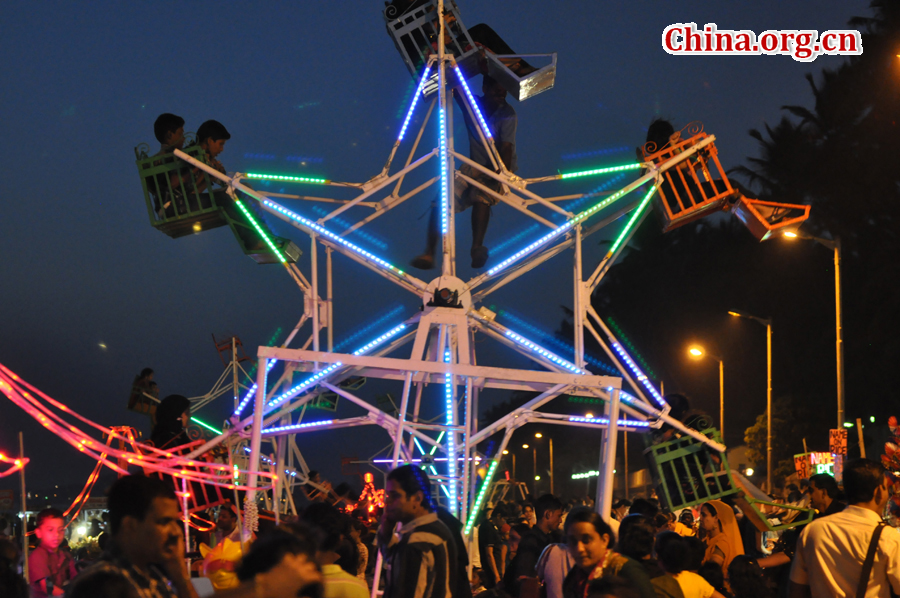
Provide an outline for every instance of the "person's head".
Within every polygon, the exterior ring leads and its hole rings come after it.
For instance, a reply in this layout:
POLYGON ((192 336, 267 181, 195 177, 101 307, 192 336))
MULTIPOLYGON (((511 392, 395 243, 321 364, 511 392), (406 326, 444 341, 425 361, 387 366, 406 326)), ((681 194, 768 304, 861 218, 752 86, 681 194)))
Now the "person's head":
POLYGON ((207 120, 199 128, 197 132, 197 140, 199 145, 209 154, 211 158, 215 158, 224 151, 225 143, 232 137, 223 124, 214 120, 207 120))
POLYGON ((177 148, 182 148, 185 140, 184 131, 185 120, 181 117, 170 113, 162 113, 156 120, 154 124, 154 134, 157 140, 162 144, 177 148))
POLYGON ((714 561, 709 561, 702 564, 697 570, 697 574, 709 583, 713 588, 722 593, 725 583, 724 573, 722 567, 714 561))
POLYGON ((881 514, 891 494, 891 483, 885 474, 885 470, 880 463, 866 459, 856 459, 845 464, 843 475, 844 490, 849 505, 872 504, 881 514))
POLYGON ((216 522, 216 528, 222 533, 229 534, 234 530, 237 524, 237 516, 232 505, 229 503, 224 505, 220 508, 216 522))
POLYGON ((308 473, 308 481, 316 483, 320 483, 320 475, 318 471, 314 470, 310 470, 308 473))
POLYGON ((144 368, 140 373, 139 378, 148 381, 152 381, 154 374, 154 370, 150 368, 144 368))
POLYGON ((723 527, 719 517, 718 512, 714 505, 709 502, 702 504, 700 512, 700 527, 706 532, 715 534, 723 531, 723 527))
POLYGON ((827 509, 833 500, 836 498, 839 491, 837 483, 834 477, 826 473, 821 473, 812 476, 809 480, 810 497, 811 505, 816 509, 821 512, 827 509))
POLYGON ((587 588, 586 598, 640 598, 641 594, 630 581, 624 578, 616 576, 604 577, 591 581, 587 588))
POLYGON ((54 552, 59 548, 65 537, 65 523, 63 513, 57 509, 53 508, 46 508, 38 513, 35 523, 35 534, 41 546, 49 551, 54 552))
POLYGON ((534 506, 536 521, 536 525, 546 532, 557 529, 562 519, 562 503, 558 498, 551 494, 544 494, 535 501, 534 506))
MULTIPOLYGON (((646 142, 654 145, 649 145, 645 146, 650 153, 659 152, 668 144, 675 133, 675 129, 670 121, 663 119, 655 119, 648 127, 646 142)), ((682 415, 686 413, 687 409, 682 410, 674 405, 675 401, 670 400, 670 398, 677 397, 681 399, 686 403, 686 399, 683 395, 675 394, 665 396, 666 401, 672 408, 669 414, 677 419, 681 419, 682 415)))
POLYGON ((165 560, 175 555, 182 539, 181 519, 174 491, 158 478, 133 475, 117 479, 108 492, 108 508, 110 515, 110 530, 115 543, 131 561, 140 566, 165 560))
POLYGON ((643 515, 651 519, 653 519, 659 512, 659 507, 657 503, 649 499, 641 498, 636 498, 630 507, 629 512, 631 514, 643 515))
POLYGON ((525 523, 519 523, 511 527, 507 544, 511 553, 517 552, 519 544, 523 536, 529 531, 531 526, 525 523))
POLYGON ((687 569, 694 572, 698 571, 702 565, 705 557, 706 547, 705 542, 695 536, 687 536, 683 538, 689 554, 690 560, 687 569))
POLYGON ((84 575, 79 576, 66 595, 72 598, 139 598, 133 584, 127 578, 120 574, 105 570, 100 570, 95 572, 88 572, 84 575))
POLYGON ((613 513, 619 521, 622 521, 625 516, 629 514, 629 510, 632 504, 630 500, 622 498, 613 503, 612 507, 613 513))
POLYGON ((486 100, 496 105, 498 105, 506 103, 506 99, 507 91, 503 85, 496 80, 486 75, 483 78, 482 91, 486 100))
POLYGON ((254 580, 259 575, 268 574, 267 586, 273 589, 272 598, 295 598, 303 588, 316 583, 321 583, 321 575, 317 570, 315 559, 316 545, 310 534, 303 532, 302 527, 291 527, 290 531, 276 529, 261 537, 253 544, 242 560, 237 570, 238 578, 241 582, 254 580))
POLYGON ((658 533, 664 531, 674 531, 674 516, 670 517, 671 513, 666 513, 660 512, 654 517, 653 522, 658 533))
POLYGON ((536 522, 536 516, 534 507, 530 502, 525 502, 522 506, 522 514, 530 526, 533 526, 536 522))
POLYGON ((734 557, 728 568, 728 575, 729 583, 736 598, 765 598, 771 595, 771 589, 762 570, 754 558, 744 555, 734 557))
POLYGON ((689 508, 685 508, 681 513, 679 517, 679 522, 689 527, 693 527, 694 523, 694 516, 692 510, 689 508))
POLYGON ((430 486, 430 481, 426 472, 419 468, 412 465, 406 465, 394 469, 388 474, 385 495, 385 512, 391 520, 407 523, 412 520, 434 510, 430 486))
POLYGON ((157 407, 156 414, 156 423, 153 434, 154 437, 160 434, 167 435, 177 435, 187 426, 190 419, 190 402, 185 396, 174 394, 164 398, 157 407))
POLYGON ((565 520, 564 534, 569 551, 576 564, 584 570, 591 570, 605 557, 608 550, 614 545, 616 540, 615 535, 611 528, 598 513, 587 507, 577 507, 570 512, 565 520))
POLYGON ((676 533, 671 531, 663 531, 656 537, 656 550, 658 562, 666 572, 675 575, 688 569, 691 564, 691 556, 689 548, 683 538, 676 533))
POLYGON ((637 560, 647 559, 652 554, 656 532, 654 524, 647 518, 641 515, 631 514, 622 519, 619 527, 617 551, 624 555, 637 560))

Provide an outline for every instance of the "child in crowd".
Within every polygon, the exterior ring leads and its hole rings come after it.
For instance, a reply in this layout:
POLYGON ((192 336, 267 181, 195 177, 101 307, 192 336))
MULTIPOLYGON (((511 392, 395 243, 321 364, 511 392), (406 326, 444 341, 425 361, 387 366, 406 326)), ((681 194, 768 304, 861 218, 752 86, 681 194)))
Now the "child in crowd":
POLYGON ((77 574, 73 557, 70 553, 60 548, 65 536, 65 521, 61 511, 48 507, 37 514, 35 534, 38 540, 38 546, 29 554, 28 565, 29 579, 33 598, 43 598, 63 595, 65 587, 77 574))

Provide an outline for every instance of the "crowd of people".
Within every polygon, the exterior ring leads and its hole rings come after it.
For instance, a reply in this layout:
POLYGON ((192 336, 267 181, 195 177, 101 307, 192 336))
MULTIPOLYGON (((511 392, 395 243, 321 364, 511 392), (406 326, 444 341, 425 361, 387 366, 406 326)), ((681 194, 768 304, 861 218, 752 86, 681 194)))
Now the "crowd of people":
POLYGON ((664 509, 654 499, 617 500, 606 518, 597 512, 589 499, 566 502, 548 493, 532 501, 502 502, 485 509, 468 542, 462 537, 463 524, 432 498, 433 483, 423 469, 412 465, 398 467, 387 475, 383 509, 342 509, 324 496, 314 495, 299 515, 261 526, 257 537, 241 526, 241 511, 231 504, 218 507, 215 530, 204 539, 203 561, 188 569, 181 513, 173 488, 158 478, 135 475, 119 478, 108 492, 108 523, 103 554, 88 558, 75 558, 65 545, 66 519, 60 511, 48 508, 37 515, 28 565, 30 587, 16 571, 21 559, 14 542, 0 537, 0 595, 14 598, 55 596, 90 597, 192 598, 198 595, 192 576, 211 581, 218 597, 254 597, 321 596, 327 598, 365 598, 377 577, 385 598, 753 598, 841 596, 880 597, 900 593, 900 534, 880 517, 892 493, 892 481, 881 464, 861 458, 845 464, 842 491, 829 474, 815 474, 793 498, 808 498, 818 514, 807 526, 786 531, 771 550, 765 550, 743 527, 747 520, 736 506, 715 500, 673 514, 664 509), (376 575, 376 557, 380 551, 384 568, 376 575))

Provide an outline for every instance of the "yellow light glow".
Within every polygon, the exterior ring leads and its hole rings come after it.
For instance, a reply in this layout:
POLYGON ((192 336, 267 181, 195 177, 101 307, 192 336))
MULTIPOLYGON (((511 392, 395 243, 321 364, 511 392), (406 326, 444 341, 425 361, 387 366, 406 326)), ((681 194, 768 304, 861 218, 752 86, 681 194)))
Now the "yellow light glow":
POLYGON ((798 237, 797 233, 793 231, 785 231, 783 234, 784 237, 792 239, 798 237))
POLYGON ((527 444, 523 444, 522 447, 524 449, 528 449, 529 447, 529 445, 527 444))
POLYGON ((202 227, 200 223, 201 222, 195 222, 192 227, 194 233, 198 233, 202 231, 202 227))
POLYGON ((727 313, 732 316, 736 317, 740 317, 740 314, 733 311, 728 311, 727 313))
POLYGON ((751 468, 747 468, 745 471, 746 476, 753 476, 754 472, 755 471, 751 468))
POLYGON ((506 455, 510 452, 507 450, 503 450, 503 453, 502 454, 506 455))
POLYGON ((700 347, 694 346, 689 349, 689 354, 692 356, 696 357, 700 357, 704 355, 704 350, 700 347))
POLYGON ((540 476, 541 475, 535 475, 534 478, 537 482, 538 481, 541 479, 540 476))
POLYGON ((535 434, 535 438, 542 438, 542 434, 538 432, 538 433, 535 434))
POLYGON ((592 418, 594 417, 592 413, 590 412, 589 412, 585 414, 586 419, 587 418, 592 418))

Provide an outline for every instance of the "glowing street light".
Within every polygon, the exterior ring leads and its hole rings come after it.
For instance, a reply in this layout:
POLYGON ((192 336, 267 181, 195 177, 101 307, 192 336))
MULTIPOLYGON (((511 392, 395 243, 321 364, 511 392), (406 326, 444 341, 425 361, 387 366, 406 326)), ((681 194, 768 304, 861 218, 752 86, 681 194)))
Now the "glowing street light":
POLYGON ((508 455, 509 453, 509 451, 505 449, 504 449, 502 453, 504 455, 508 455))
POLYGON ((535 438, 539 438, 538 439, 542 438, 542 434, 539 432, 535 434, 535 438))
POLYGON ((745 470, 745 474, 748 478, 749 477, 753 476, 754 473, 754 469, 752 468, 748 468, 745 470))
POLYGON ((707 355, 719 362, 720 410, 720 433, 724 441, 724 366, 722 358, 711 354, 705 351, 704 348, 698 345, 693 345, 688 351, 692 358, 699 359, 707 355))
POLYGON ((522 447, 524 449, 528 449, 529 447, 529 445, 527 444, 523 444, 522 447))

